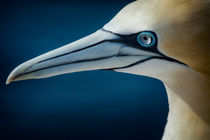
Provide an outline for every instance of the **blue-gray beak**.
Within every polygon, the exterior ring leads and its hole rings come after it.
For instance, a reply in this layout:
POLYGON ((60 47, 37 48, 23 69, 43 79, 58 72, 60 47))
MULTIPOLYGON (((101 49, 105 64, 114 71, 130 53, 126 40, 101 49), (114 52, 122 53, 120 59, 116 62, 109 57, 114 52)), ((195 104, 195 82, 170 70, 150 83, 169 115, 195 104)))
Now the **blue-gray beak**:
POLYGON ((28 61, 20 65, 12 71, 8 78, 6 83, 8 84, 13 81, 17 81, 31 79, 37 79, 50 77, 62 74, 77 72, 82 71, 96 70, 105 69, 109 69, 122 68, 136 63, 145 59, 154 54, 146 51, 130 47, 122 41, 120 36, 116 34, 103 30, 98 30, 98 31, 84 38, 62 47, 44 54, 28 61))

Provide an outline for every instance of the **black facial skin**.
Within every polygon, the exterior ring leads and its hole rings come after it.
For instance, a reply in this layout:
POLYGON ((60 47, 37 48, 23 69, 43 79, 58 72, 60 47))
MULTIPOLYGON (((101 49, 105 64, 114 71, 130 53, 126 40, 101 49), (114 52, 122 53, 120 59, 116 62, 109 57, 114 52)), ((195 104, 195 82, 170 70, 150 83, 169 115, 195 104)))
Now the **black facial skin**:
MULTIPOLYGON (((102 29, 103 31, 108 32, 109 32, 116 35, 120 37, 120 39, 116 42, 120 42, 126 44, 127 46, 143 50, 155 53, 160 55, 161 56, 157 56, 151 57, 147 59, 142 60, 134 64, 132 64, 128 66, 120 68, 115 68, 118 69, 127 68, 137 64, 142 63, 149 60, 154 59, 163 59, 169 61, 178 63, 183 65, 187 65, 175 59, 169 57, 165 55, 159 51, 157 45, 158 47, 158 38, 155 32, 151 31, 142 31, 144 32, 148 32, 154 35, 156 41, 154 45, 150 47, 147 47, 141 46, 137 40, 138 35, 143 32, 134 33, 134 34, 123 35, 102 29)), ((121 54, 120 56, 122 56, 121 54)))

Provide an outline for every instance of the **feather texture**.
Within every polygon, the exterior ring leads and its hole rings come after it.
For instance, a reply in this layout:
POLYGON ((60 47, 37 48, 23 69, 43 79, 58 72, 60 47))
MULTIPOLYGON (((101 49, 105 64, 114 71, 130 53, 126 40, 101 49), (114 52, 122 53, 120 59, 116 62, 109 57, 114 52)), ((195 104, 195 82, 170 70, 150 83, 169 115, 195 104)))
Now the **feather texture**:
POLYGON ((129 34, 145 30, 151 30, 157 33, 158 37, 158 49, 164 54, 182 62, 190 66, 188 68, 158 60, 152 60, 142 65, 137 65, 131 68, 124 69, 117 71, 122 72, 131 73, 140 75, 144 75, 157 78, 163 81, 167 88, 167 95, 168 93, 170 111, 169 112, 168 121, 163 138, 165 140, 210 140, 210 67, 209 63, 210 53, 210 40, 209 36, 210 30, 210 0, 139 0, 130 4, 120 11, 104 28, 120 34, 129 34), (152 65, 156 71, 150 69, 152 65))

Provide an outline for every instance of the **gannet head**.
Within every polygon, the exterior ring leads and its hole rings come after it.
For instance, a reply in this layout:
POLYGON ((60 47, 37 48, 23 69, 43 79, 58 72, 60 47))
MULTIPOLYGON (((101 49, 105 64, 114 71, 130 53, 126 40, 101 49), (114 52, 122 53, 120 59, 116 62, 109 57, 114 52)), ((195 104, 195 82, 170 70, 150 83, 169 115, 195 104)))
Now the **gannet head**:
MULTIPOLYGON (((208 10, 208 6, 205 8, 200 8, 201 3, 196 0, 185 1, 181 0, 167 1, 169 0, 139 0, 130 4, 124 8, 107 24, 103 28, 88 36, 82 39, 32 59, 22 64, 12 71, 7 80, 7 84, 13 81, 17 81, 29 79, 34 79, 45 78, 67 73, 92 70, 111 70, 154 77, 163 80, 167 75, 172 73, 180 68, 189 69, 191 68, 202 73, 210 73, 206 66, 208 60, 206 60, 210 54, 209 41, 206 30, 209 30, 209 20, 204 19, 209 17, 209 14, 202 14, 202 10, 208 10)), ((205 0, 205 3, 209 3, 209 0, 205 0)))

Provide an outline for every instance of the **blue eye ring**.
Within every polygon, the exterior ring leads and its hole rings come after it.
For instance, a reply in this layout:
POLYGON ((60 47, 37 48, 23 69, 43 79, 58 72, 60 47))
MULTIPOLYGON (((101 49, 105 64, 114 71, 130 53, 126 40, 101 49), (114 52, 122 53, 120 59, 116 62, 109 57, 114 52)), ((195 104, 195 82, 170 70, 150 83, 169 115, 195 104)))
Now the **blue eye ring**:
POLYGON ((155 35, 153 33, 149 32, 143 32, 139 33, 139 35, 137 36, 137 40, 139 44, 143 47, 148 48, 153 47, 156 43, 157 40, 156 39, 155 35))

